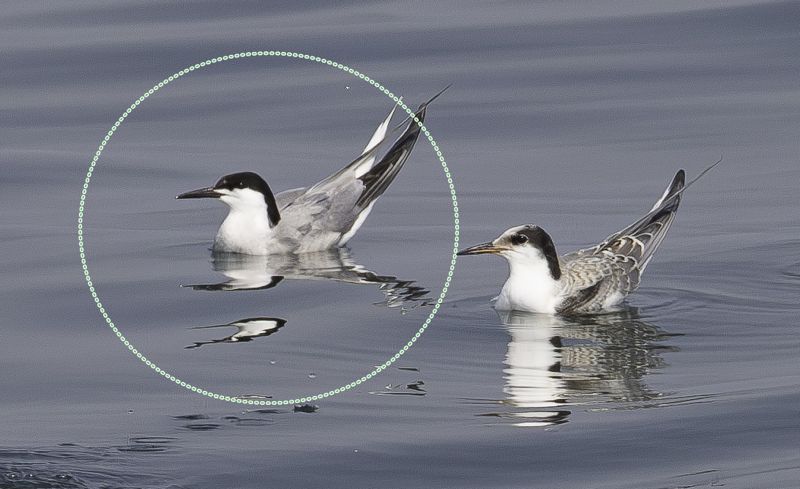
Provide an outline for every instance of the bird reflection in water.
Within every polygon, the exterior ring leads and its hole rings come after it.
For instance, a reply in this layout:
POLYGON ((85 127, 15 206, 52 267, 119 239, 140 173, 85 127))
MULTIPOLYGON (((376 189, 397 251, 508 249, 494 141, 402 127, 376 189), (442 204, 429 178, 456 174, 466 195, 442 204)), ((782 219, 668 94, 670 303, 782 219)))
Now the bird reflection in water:
POLYGON ((660 354, 678 349, 661 343, 671 335, 658 328, 639 319, 634 309, 612 314, 571 318, 514 311, 499 313, 511 339, 508 345, 504 372, 506 400, 502 404, 512 409, 504 413, 489 413, 485 415, 511 419, 516 427, 546 427, 566 422, 571 413, 567 406, 645 402, 662 396, 644 384, 644 378, 649 371, 663 367, 665 363, 660 354))
MULTIPOLYGON (((354 262, 347 248, 338 248, 319 252, 275 255, 250 255, 221 252, 214 252, 212 256, 212 269, 228 279, 217 283, 185 285, 195 290, 208 291, 249 291, 269 289, 277 286, 285 280, 327 280, 355 284, 373 284, 384 294, 384 300, 375 304, 399 310, 403 313, 414 308, 432 305, 432 301, 428 296, 428 290, 419 286, 413 281, 399 279, 393 276, 379 275, 354 262)), ((246 342, 275 333, 287 323, 285 319, 269 317, 257 317, 242 319, 222 325, 196 327, 192 329, 236 328, 235 332, 224 338, 195 342, 185 348, 193 349, 210 344, 246 342)))
POLYGON ((286 324, 286 320, 280 318, 266 317, 256 317, 241 319, 230 323, 219 325, 195 327, 191 329, 220 329, 235 328, 235 332, 223 338, 196 342, 184 348, 188 349, 193 349, 210 344, 247 342, 259 337, 268 336, 275 333, 286 324))
POLYGON ((431 305, 432 301, 428 296, 428 290, 419 286, 413 281, 399 279, 395 276, 379 275, 354 262, 349 250, 344 247, 319 252, 295 254, 267 255, 256 256, 233 253, 214 252, 212 256, 212 269, 227 277, 226 281, 216 283, 187 285, 195 290, 218 291, 256 290, 273 288, 285 280, 327 280, 355 284, 374 284, 384 295, 386 299, 378 304, 404 311, 418 307, 431 305))

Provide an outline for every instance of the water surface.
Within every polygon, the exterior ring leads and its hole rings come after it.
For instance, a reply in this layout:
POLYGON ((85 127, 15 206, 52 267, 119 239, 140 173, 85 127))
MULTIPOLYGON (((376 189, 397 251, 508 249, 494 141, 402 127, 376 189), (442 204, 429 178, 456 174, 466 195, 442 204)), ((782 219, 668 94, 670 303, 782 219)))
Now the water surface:
MULTIPOLYGON (((7 6, 0 17, 0 130, 3 315, 0 331, 0 487, 452 487, 651 488, 681 487, 794 488, 800 476, 798 289, 800 283, 799 152, 800 102, 797 79, 800 8, 793 2, 601 2, 345 4, 329 7, 306 3, 169 6, 149 2, 82 2, 60 5, 30 2, 7 6), (257 49, 289 49, 325 56, 360 69, 415 104, 454 83, 431 108, 426 124, 443 149, 459 192, 462 244, 484 242, 511 226, 532 221, 550 231, 562 253, 596 242, 646 212, 679 167, 691 177, 723 155, 725 162, 688 191, 671 231, 623 313, 577 320, 494 313, 489 304, 505 278, 505 264, 491 256, 460 259, 447 299, 420 342, 387 371, 347 393, 307 405, 248 409, 198 396, 163 380, 129 353, 100 318, 82 278, 75 231, 79 193, 89 160, 109 127, 132 101, 164 77, 188 65, 222 54, 257 49)), ((343 253, 278 264, 213 256, 207 247, 225 211, 217 203, 174 201, 175 194, 212 183, 222 174, 247 169, 259 171, 277 191, 313 183, 353 159, 391 105, 377 90, 331 68, 285 59, 248 59, 199 71, 157 93, 133 113, 110 142, 92 180, 86 216, 88 260, 97 290, 115 322, 134 345, 162 368, 205 389, 229 395, 279 399, 319 393, 359 378, 399 350, 420 327, 445 281, 453 242, 452 213, 445 179, 431 146, 421 141, 401 174, 343 253)))

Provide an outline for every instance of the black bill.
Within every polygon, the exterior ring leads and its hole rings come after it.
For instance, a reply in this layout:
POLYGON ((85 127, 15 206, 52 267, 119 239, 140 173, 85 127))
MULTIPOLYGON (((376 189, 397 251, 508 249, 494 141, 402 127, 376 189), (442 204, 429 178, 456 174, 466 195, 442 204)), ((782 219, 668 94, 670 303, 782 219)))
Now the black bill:
POLYGON ((176 196, 176 199, 183 199, 206 198, 218 198, 221 196, 213 187, 209 187, 186 192, 176 196))

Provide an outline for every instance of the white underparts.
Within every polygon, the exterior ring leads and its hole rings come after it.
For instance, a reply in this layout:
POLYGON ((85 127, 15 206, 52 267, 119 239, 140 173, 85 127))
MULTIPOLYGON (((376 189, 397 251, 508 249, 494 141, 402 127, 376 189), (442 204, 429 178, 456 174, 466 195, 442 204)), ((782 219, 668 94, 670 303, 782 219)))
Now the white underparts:
POLYGON ((560 295, 561 285, 559 281, 552 278, 548 264, 541 252, 528 246, 525 253, 514 251, 508 251, 501 254, 509 263, 510 274, 502 289, 494 308, 501 310, 516 310, 543 313, 554 314, 562 299, 560 295))
POLYGON ((262 193, 247 189, 237 189, 219 198, 230 207, 229 212, 219 229, 214 241, 214 250, 255 255, 266 254, 266 246, 272 231, 270 227, 267 215, 267 206, 262 193))

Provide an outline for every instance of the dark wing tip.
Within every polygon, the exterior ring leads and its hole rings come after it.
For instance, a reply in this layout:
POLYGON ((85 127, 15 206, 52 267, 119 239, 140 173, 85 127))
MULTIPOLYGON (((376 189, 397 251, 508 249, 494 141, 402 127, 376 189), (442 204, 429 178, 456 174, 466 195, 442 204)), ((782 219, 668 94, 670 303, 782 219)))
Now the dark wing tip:
POLYGON ((415 114, 415 116, 419 123, 413 120, 409 121, 404 132, 375 166, 359 178, 365 186, 365 190, 354 204, 359 207, 365 207, 380 196, 392 182, 404 165, 415 145, 421 130, 421 125, 425 119, 427 103, 423 103, 415 114))
POLYGON ((420 104, 415 112, 415 116, 419 118, 423 122, 425 114, 428 106, 439 97, 452 86, 452 83, 445 87, 432 97, 428 100, 420 104))
POLYGON ((424 118, 425 113, 428 106, 430 104, 452 86, 452 83, 440 91, 435 95, 425 102, 419 105, 413 116, 410 115, 403 119, 398 125, 394 127, 393 131, 398 130, 403 127, 406 127, 405 132, 407 132, 409 128, 406 125, 406 123, 416 117, 422 122, 424 118))
POLYGON ((663 202, 667 202, 668 199, 673 196, 680 191, 685 187, 685 171, 681 168, 675 175, 670 185, 669 189, 663 202))
POLYGON ((434 101, 452 86, 452 82, 451 84, 449 84, 432 97, 427 101, 423 103, 419 106, 418 111, 420 110, 424 110, 428 105, 434 101))

